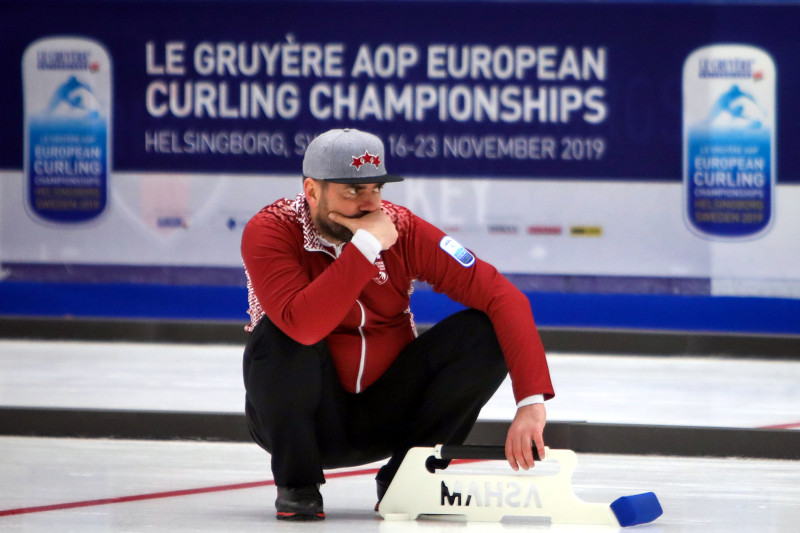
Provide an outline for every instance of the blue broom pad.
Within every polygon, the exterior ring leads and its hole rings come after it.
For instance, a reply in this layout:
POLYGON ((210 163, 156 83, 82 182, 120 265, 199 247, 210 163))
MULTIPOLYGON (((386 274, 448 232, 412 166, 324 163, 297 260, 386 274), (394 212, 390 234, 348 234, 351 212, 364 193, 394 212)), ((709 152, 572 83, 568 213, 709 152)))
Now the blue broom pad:
POLYGON ((620 525, 624 527, 647 523, 654 520, 663 514, 662 508, 656 496, 653 492, 646 493, 621 497, 614 501, 610 506, 616 517, 620 525))

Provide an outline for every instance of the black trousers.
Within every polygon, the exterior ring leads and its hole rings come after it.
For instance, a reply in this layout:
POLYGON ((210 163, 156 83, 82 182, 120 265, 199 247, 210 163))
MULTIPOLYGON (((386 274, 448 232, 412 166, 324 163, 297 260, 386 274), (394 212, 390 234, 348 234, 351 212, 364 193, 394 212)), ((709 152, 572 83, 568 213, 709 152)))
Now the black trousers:
POLYGON ((251 435, 257 443, 271 454, 274 479, 279 486, 298 486, 324 483, 323 469, 359 465, 391 457, 376 479, 389 483, 410 447, 463 443, 482 409, 507 375, 507 368, 493 328, 487 316, 479 311, 466 310, 448 317, 412 341, 383 375, 363 392, 356 394, 346 392, 340 384, 326 343, 322 341, 312 346, 301 345, 290 338, 265 317, 254 329, 244 352, 243 370, 246 393, 246 413, 251 435))

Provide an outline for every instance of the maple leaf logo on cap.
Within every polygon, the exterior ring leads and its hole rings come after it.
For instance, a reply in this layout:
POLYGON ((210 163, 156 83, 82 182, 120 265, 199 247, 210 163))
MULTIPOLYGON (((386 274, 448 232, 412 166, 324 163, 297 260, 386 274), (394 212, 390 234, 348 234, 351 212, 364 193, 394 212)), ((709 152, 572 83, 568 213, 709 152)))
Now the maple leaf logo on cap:
POLYGON ((380 156, 371 154, 367 151, 365 151, 365 154, 360 156, 352 156, 353 161, 350 166, 354 166, 359 171, 361 166, 367 164, 372 164, 378 169, 381 163, 380 156))

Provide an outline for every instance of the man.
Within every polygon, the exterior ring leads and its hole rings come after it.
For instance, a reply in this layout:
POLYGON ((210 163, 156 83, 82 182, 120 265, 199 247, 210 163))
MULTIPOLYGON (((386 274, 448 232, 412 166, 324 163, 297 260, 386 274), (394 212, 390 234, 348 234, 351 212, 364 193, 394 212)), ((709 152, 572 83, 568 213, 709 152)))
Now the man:
POLYGON ((363 464, 390 457, 376 477, 379 502, 410 447, 463 443, 483 407, 510 371, 518 408, 506 438, 506 458, 514 470, 534 465, 532 443, 543 457, 544 401, 554 395, 546 360, 527 299, 495 269, 407 209, 381 199, 382 184, 403 179, 386 173, 384 145, 375 135, 352 129, 326 131, 309 144, 303 160, 303 194, 268 205, 250 220, 243 232, 242 253, 248 281, 251 335, 243 357, 247 420, 254 440, 272 455, 272 471, 279 491, 276 506, 278 519, 312 520, 325 518, 319 485, 324 483, 323 469, 363 464), (470 308, 445 319, 418 337, 408 302, 415 279, 424 281, 470 308))

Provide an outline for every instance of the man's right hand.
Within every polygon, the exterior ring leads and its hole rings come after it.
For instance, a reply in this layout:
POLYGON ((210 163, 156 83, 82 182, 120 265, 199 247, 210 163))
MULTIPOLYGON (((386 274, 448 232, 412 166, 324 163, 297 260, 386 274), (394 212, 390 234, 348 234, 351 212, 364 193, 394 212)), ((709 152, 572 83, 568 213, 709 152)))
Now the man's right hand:
POLYGON ((365 215, 355 218, 347 217, 339 213, 331 211, 328 216, 331 221, 347 228, 353 233, 360 229, 367 231, 375 237, 381 244, 383 250, 387 250, 397 241, 398 233, 394 224, 388 215, 379 209, 365 215))

